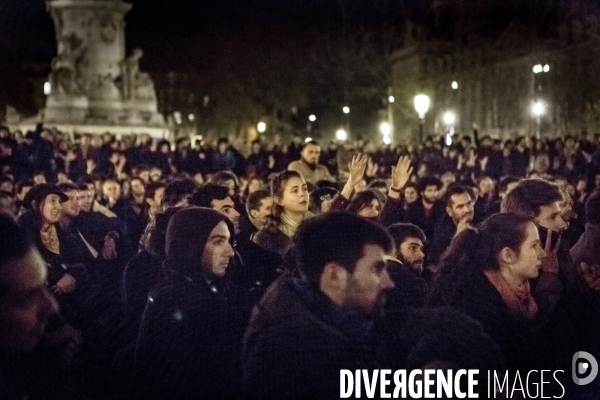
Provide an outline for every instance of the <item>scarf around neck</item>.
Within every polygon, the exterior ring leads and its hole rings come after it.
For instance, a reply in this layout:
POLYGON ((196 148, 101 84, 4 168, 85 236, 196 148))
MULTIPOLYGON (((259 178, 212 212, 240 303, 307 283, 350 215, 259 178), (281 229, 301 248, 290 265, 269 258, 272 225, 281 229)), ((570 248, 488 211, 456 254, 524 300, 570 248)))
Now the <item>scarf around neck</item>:
POLYGON ((296 232, 300 224, 294 221, 290 218, 284 213, 282 213, 281 216, 281 223, 279 228, 287 237, 292 238, 296 232))
POLYGON ((55 225, 51 225, 47 231, 40 231, 40 238, 42 243, 46 249, 55 254, 60 254, 60 245, 57 232, 55 225))
POLYGON ((498 270, 489 270, 488 271, 484 271, 484 273, 489 282, 493 285, 500 295, 508 308, 510 313, 519 320, 531 320, 537 315, 538 307, 531 293, 529 281, 528 280, 523 288, 512 287, 502 276, 498 270))

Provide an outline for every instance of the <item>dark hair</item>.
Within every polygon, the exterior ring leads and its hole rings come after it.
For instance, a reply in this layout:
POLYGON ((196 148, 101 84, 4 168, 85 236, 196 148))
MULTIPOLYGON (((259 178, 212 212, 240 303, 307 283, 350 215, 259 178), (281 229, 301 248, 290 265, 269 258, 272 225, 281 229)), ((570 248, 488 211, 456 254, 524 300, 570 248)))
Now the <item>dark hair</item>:
POLYGON ((356 193, 352 200, 350 202, 346 209, 350 212, 357 214, 362 208, 369 206, 374 199, 379 202, 381 207, 383 207, 383 203, 382 198, 383 196, 380 192, 376 193, 376 189, 371 189, 356 193))
MULTIPOLYGON (((0 240, 0 271, 7 264, 22 257, 28 252, 32 245, 25 230, 17 224, 13 217, 0 211, 0 236, 3 240, 0 240)), ((4 282, 0 281, 0 298, 8 290, 4 282)))
POLYGON ((460 195, 466 193, 468 194, 473 202, 475 198, 473 191, 470 187, 463 185, 457 184, 459 185, 455 184, 450 186, 444 196, 444 202, 447 207, 452 207, 452 196, 456 195, 460 195))
POLYGON ((518 183, 521 179, 515 176, 506 176, 501 179, 498 184, 498 192, 501 193, 505 193, 507 190, 509 185, 513 183, 518 183))
POLYGON ((177 179, 168 183, 165 188, 163 200, 164 207, 173 207, 192 194, 197 187, 196 183, 192 179, 188 178, 182 179, 177 179))
POLYGON ((562 195, 557 185, 546 180, 534 178, 536 179, 527 179, 521 180, 513 190, 508 193, 502 202, 501 207, 501 212, 511 212, 526 216, 535 217, 539 215, 541 206, 549 205, 557 201, 562 201, 562 195))
POLYGON ((251 210, 259 210, 262 200, 271 196, 270 191, 264 189, 260 189, 248 195, 246 202, 246 210, 249 216, 251 210))
POLYGON ((194 191, 191 196, 189 202, 190 205, 198 206, 208 208, 212 208, 211 204, 213 200, 223 200, 229 197, 229 192, 227 188, 223 186, 212 183, 208 183, 203 185, 194 191))
POLYGON ((356 263, 362 256, 365 245, 370 244, 381 246, 386 253, 392 250, 392 240, 385 230, 375 223, 366 220, 346 212, 331 212, 308 220, 299 226, 295 239, 299 270, 303 278, 310 283, 318 285, 323 269, 328 262, 337 262, 350 272, 354 270, 356 263))
POLYGON ((144 249, 156 259, 161 261, 165 259, 165 242, 167 227, 171 218, 175 213, 184 208, 180 207, 170 207, 159 213, 155 217, 150 219, 140 240, 140 247, 144 249))
POLYGON ((275 175, 271 178, 270 185, 271 194, 274 200, 271 212, 267 219, 266 229, 270 231, 274 232, 278 229, 281 222, 281 216, 284 211, 283 207, 277 204, 275 200, 283 198, 286 183, 293 178, 298 178, 303 180, 302 176, 297 171, 287 170, 275 175))
POLYGON ((215 174, 211 177, 210 182, 219 185, 223 186, 224 185, 226 181, 233 180, 235 184, 235 188, 236 194, 239 190, 239 181, 237 175, 231 171, 220 171, 215 174))
POLYGON ((65 182, 57 185, 58 188, 64 193, 74 190, 77 191, 79 190, 79 187, 76 185, 70 182, 65 182))
POLYGON ((165 188, 165 184, 162 182, 158 182, 152 181, 147 184, 146 183, 144 197, 146 199, 154 199, 155 194, 157 190, 161 188, 165 188))
POLYGON ((396 223, 391 225, 387 228, 389 233, 393 239, 395 244, 396 248, 400 246, 407 238, 418 238, 424 243, 426 239, 425 235, 422 229, 415 225, 411 223, 396 223))
POLYGON ((317 215, 321 213, 321 206, 323 202, 322 197, 329 196, 333 199, 339 192, 337 189, 330 187, 323 187, 316 189, 311 192, 309 198, 309 209, 313 214, 317 215))
POLYGON ((306 142, 302 145, 301 150, 303 150, 309 145, 320 146, 318 142, 314 140, 312 140, 307 142, 306 142))
POLYGON ((585 210, 586 222, 592 224, 596 224, 600 223, 600 192, 595 192, 588 198, 585 204, 585 210))
POLYGON ((386 194, 388 191, 388 185, 384 180, 380 179, 376 179, 372 181, 367 185, 367 189, 376 189, 374 190, 385 189, 386 194))
POLYGON ((442 187, 442 183, 441 182, 437 177, 431 176, 426 176, 418 180, 417 186, 419 193, 425 191, 428 186, 435 186, 438 190, 442 187))
POLYGON ((15 190, 16 193, 19 194, 21 193, 24 187, 32 187, 34 186, 34 182, 32 180, 28 179, 24 179, 17 182, 15 190))
POLYGON ((476 228, 469 228, 457 235, 448 248, 442 255, 437 276, 434 282, 431 297, 431 304, 436 305, 452 304, 455 295, 476 275, 486 270, 499 268, 498 256, 501 250, 507 247, 518 253, 526 237, 526 229, 528 224, 533 222, 533 217, 512 213, 494 214, 486 219, 476 228))
POLYGON ((229 144, 229 140, 227 139, 228 138, 220 137, 217 142, 217 146, 218 146, 222 144, 227 144, 227 145, 229 144))

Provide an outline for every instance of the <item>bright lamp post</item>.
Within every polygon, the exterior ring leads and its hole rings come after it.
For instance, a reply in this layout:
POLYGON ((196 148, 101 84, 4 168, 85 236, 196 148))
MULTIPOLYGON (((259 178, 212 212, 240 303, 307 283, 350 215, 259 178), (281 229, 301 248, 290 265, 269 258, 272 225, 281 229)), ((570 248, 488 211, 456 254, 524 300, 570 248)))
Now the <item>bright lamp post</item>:
POLYGON ((536 137, 540 139, 541 121, 541 116, 545 114, 546 110, 546 106, 542 101, 538 100, 532 104, 531 112, 536 119, 536 137))
POLYGON ((419 141, 421 142, 423 141, 424 121, 425 115, 429 109, 430 103, 430 98, 426 95, 420 94, 414 97, 414 103, 415 109, 418 115, 420 120, 419 129, 419 141))
POLYGON ((456 119, 456 114, 450 111, 446 111, 443 116, 443 121, 447 128, 445 136, 445 144, 450 145, 452 141, 451 137, 454 135, 454 126, 456 119))

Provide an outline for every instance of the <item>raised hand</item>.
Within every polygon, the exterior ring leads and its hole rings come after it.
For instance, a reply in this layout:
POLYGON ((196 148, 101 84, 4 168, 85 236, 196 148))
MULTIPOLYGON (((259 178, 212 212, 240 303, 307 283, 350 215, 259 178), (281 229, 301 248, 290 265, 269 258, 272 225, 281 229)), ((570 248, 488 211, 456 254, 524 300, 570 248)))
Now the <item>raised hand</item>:
POLYGON ((353 156, 352 161, 348 165, 349 174, 347 182, 340 194, 346 198, 346 199, 350 199, 355 186, 361 182, 364 177, 368 159, 368 156, 363 154, 360 154, 353 156))
POLYGON ((365 174, 366 168, 368 161, 368 156, 364 154, 360 154, 353 156, 352 161, 348 164, 349 174, 347 183, 353 187, 360 183, 363 179, 365 174))
POLYGON ((559 273, 559 264, 557 254, 558 250, 560 246, 560 237, 558 240, 553 250, 551 246, 552 240, 552 235, 556 233, 549 229, 548 230, 544 251, 546 255, 542 261, 541 270, 547 273, 559 273))
POLYGON ((413 171, 413 167, 411 166, 411 162, 410 157, 406 156, 401 156, 398 161, 396 166, 392 168, 391 187, 399 191, 403 189, 407 182, 408 182, 413 171))

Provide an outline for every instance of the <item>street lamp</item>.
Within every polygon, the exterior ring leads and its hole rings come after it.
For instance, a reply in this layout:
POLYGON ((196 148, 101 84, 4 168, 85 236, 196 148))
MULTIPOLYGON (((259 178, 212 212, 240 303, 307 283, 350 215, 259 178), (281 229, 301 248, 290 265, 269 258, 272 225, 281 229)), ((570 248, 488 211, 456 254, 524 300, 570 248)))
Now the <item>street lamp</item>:
POLYGON ((456 118, 455 114, 452 112, 448 111, 444 113, 443 117, 443 121, 446 125, 451 126, 449 125, 454 125, 456 118))
POLYGON ((348 106, 344 106, 343 109, 342 108, 344 114, 349 114, 350 112, 350 108, 348 106))
POLYGON ((445 142, 447 146, 451 145, 452 141, 452 137, 454 134, 454 125, 456 120, 456 116, 453 112, 449 111, 446 111, 443 116, 443 121, 446 126, 447 126, 447 130, 445 136, 445 142))
POLYGON ((394 103, 395 101, 395 97, 391 95, 388 97, 389 104, 390 103, 394 103))
POLYGON ((546 108, 545 104, 541 101, 537 101, 533 103, 531 110, 533 115, 536 119, 536 137, 540 139, 541 121, 541 117, 544 113, 545 115, 546 108))
POLYGON ((44 93, 45 95, 49 95, 51 92, 51 83, 49 82, 45 82, 43 88, 44 86, 44 93))
POLYGON ((453 81, 451 85, 451 88, 455 90, 458 89, 458 83, 455 81, 453 81))
POLYGON ((266 124, 262 121, 257 124, 257 129, 259 133, 264 133, 266 130, 266 124))
POLYGON ((316 117, 316 116, 311 114, 308 118, 310 122, 315 122, 317 118, 316 117))
POLYGON ((347 133, 344 129, 340 129, 336 131, 336 139, 342 141, 348 140, 347 139, 347 133))
POLYGON ((424 121, 425 115, 429 109, 430 103, 430 98, 426 95, 421 94, 414 97, 414 103, 415 109, 418 114, 420 120, 419 129, 419 140, 421 143, 423 139, 424 121))

